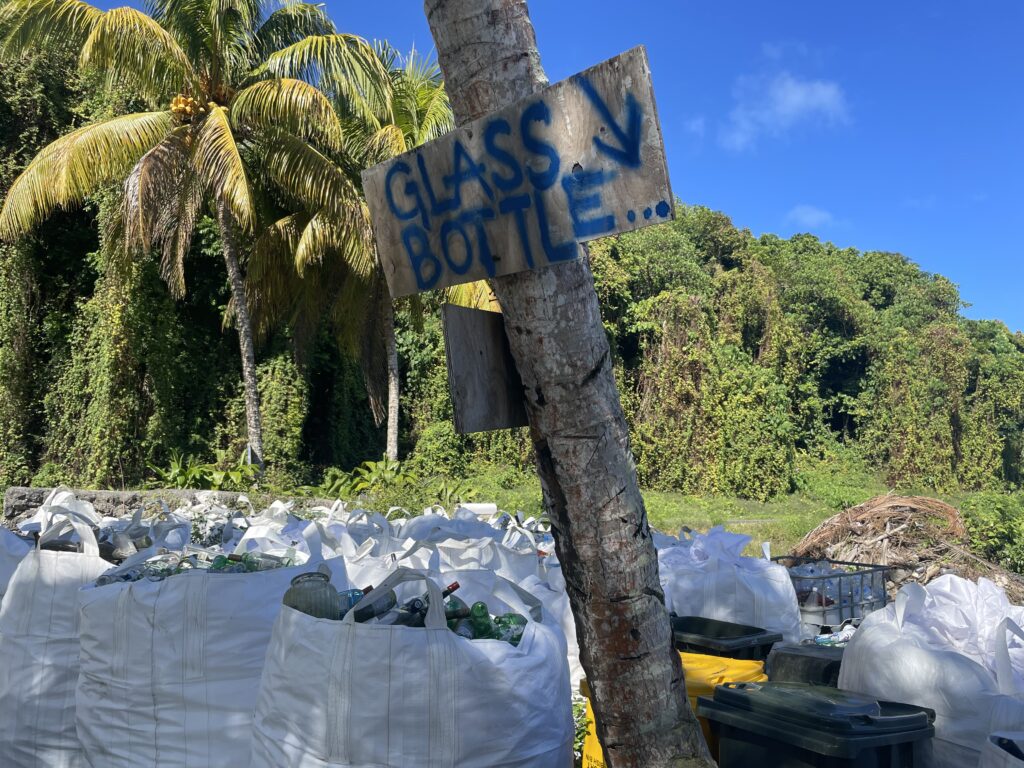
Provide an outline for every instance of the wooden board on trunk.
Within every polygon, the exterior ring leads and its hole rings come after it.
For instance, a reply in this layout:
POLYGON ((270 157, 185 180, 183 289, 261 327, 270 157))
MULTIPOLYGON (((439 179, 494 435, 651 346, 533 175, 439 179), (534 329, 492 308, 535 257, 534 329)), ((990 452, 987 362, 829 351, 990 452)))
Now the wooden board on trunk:
POLYGON ((523 396, 522 383, 512 358, 501 314, 446 303, 442 308, 442 315, 450 389, 452 399, 456 433, 463 434, 528 425, 523 396))
POLYGON ((549 87, 498 112, 468 124, 420 148, 363 171, 363 182, 384 271, 392 297, 543 267, 579 257, 581 242, 672 219, 674 209, 646 52, 641 46, 549 87))

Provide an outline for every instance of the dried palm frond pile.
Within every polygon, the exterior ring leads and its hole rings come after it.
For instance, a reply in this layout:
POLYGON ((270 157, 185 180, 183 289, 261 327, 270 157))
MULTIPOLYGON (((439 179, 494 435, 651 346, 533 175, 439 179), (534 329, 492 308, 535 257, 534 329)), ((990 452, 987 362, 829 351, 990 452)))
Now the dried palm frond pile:
POLYGON ((974 580, 980 577, 988 578, 1005 589, 1012 603, 1024 605, 1024 577, 989 562, 970 552, 964 523, 957 509, 939 500, 927 497, 884 495, 850 508, 825 521, 812 531, 795 547, 794 555, 798 556, 890 565, 888 588, 892 596, 904 583, 915 582, 925 584, 946 572, 974 580))

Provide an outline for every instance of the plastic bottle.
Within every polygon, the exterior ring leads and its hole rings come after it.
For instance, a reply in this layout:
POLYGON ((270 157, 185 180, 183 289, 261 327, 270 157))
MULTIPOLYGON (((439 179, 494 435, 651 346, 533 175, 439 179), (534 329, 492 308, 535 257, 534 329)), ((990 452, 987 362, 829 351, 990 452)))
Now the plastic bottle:
POLYGON ((474 627, 470 619, 466 618, 467 619, 461 619, 455 622, 455 626, 451 629, 459 636, 469 639, 476 639, 474 627))
POLYGON ((342 590, 338 592, 340 608, 339 618, 343 618, 350 609, 363 598, 365 594, 364 590, 358 589, 342 590))

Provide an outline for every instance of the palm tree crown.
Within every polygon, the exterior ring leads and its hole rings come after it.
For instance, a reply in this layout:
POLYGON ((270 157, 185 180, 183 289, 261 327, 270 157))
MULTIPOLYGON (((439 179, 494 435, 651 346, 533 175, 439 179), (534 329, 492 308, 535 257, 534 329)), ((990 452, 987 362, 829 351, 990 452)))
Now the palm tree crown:
MULTIPOLYGON (((184 263, 198 217, 211 208, 219 221, 242 356, 250 442, 262 462, 262 444, 252 336, 239 257, 247 234, 255 231, 264 205, 246 167, 254 169, 275 199, 317 206, 300 233, 303 258, 311 262, 323 257, 325 243, 341 242, 353 254, 369 250, 369 231, 356 187, 325 155, 342 148, 342 125, 331 104, 339 98, 368 111, 388 101, 391 82, 373 49, 359 37, 338 33, 319 5, 272 0, 152 0, 147 14, 127 6, 104 12, 80 0, 10 0, 0 8, 0 55, 11 56, 61 40, 81 46, 80 66, 101 70, 109 87, 127 87, 151 108, 147 111, 86 124, 42 149, 14 182, 0 211, 0 237, 11 239, 29 231, 57 208, 77 205, 105 184, 123 182, 123 205, 117 224, 126 251, 160 250, 162 276, 177 296, 185 290, 184 263)), ((362 263, 367 275, 373 263, 362 263)))

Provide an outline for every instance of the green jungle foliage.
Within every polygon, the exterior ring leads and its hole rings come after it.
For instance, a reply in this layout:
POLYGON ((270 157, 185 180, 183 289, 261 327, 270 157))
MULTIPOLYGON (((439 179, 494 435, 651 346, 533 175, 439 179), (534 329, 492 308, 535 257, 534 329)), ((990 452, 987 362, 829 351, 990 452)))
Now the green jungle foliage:
MULTIPOLYGON (((1024 444, 1024 338, 997 321, 966 320, 956 286, 894 253, 841 249, 807 234, 783 239, 738 230, 723 213, 679 204, 676 221, 591 244, 590 257, 642 482, 656 511, 664 494, 768 501, 795 492, 830 509, 863 500, 864 488, 919 488, 946 495, 970 491, 1003 492, 1020 487, 1024 444)), ((251 479, 238 465, 245 446, 245 422, 236 339, 223 323, 229 298, 215 222, 201 220, 188 255, 188 291, 172 299, 155 258, 124 259, 107 247, 102 232, 118 202, 114 188, 96 196, 82 211, 60 213, 18 244, 0 246, 0 486, 31 482, 117 487, 157 482, 243 488, 251 479)), ((452 426, 438 297, 395 303, 401 377, 400 468, 380 461, 385 439, 372 414, 358 361, 346 357, 326 331, 299 352, 288 324, 263 338, 257 359, 268 467, 263 488, 327 492, 363 484, 404 507, 469 498, 518 500, 539 512, 539 489, 529 489, 530 447, 526 429, 460 437, 452 426)), ((55 50, 0 69, 0 193, 41 146, 96 115, 127 110, 129 98, 99 101, 69 52, 55 50)), ((1017 530, 1020 509, 998 494, 978 496, 970 522, 995 557, 1020 566, 1021 554, 999 543, 1017 530)))

